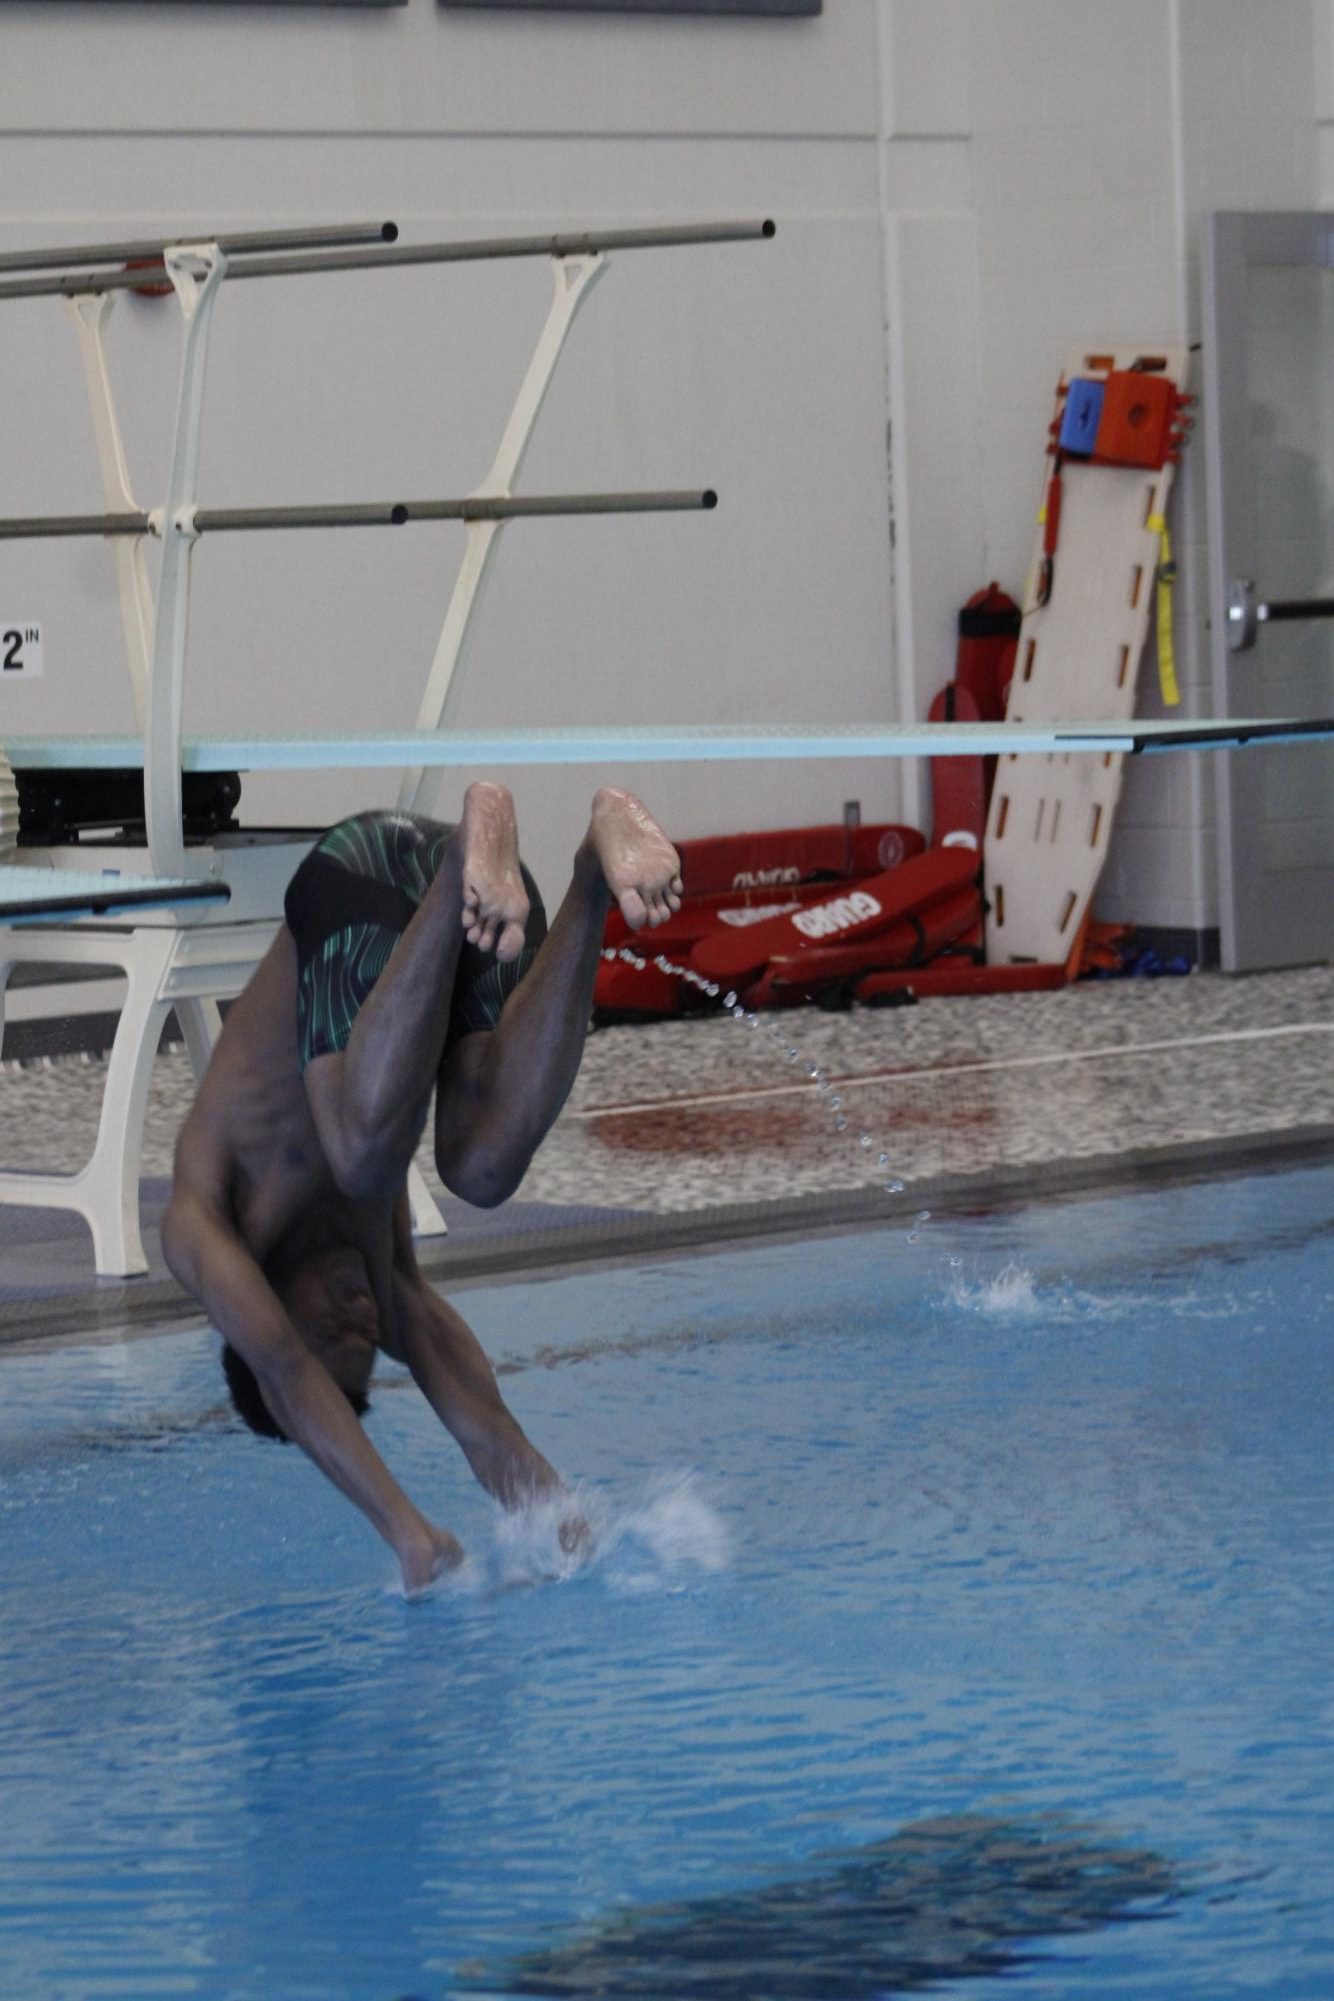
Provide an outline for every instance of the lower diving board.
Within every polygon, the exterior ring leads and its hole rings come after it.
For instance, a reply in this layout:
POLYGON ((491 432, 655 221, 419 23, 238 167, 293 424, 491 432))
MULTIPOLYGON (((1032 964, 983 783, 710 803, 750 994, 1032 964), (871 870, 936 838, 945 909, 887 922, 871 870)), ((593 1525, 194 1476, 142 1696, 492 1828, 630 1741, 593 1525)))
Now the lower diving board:
POLYGON ((133 875, 121 877, 101 873, 1 864, 0 869, 0 924, 27 924, 80 917, 113 915, 139 908, 227 902, 231 893, 226 883, 216 879, 187 879, 133 875))

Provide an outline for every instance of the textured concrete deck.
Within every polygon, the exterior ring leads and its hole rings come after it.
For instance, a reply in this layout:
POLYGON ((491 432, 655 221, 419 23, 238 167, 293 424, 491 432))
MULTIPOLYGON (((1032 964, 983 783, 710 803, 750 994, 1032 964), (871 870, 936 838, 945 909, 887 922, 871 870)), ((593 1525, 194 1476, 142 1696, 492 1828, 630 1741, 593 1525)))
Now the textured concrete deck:
MULTIPOLYGON (((811 1008, 740 1021, 728 1016, 596 1031, 570 1102, 511 1205, 488 1214, 449 1199, 450 1239, 428 1262, 444 1283, 579 1255, 646 1253, 681 1242, 884 1215, 910 1221, 924 1201, 987 1199, 1145 1170, 1198 1172, 1235 1155, 1318 1146, 1334 1136, 1334 968, 1277 974, 1084 983, 1055 993, 929 1001, 915 1007, 830 1014, 811 1008)), ((112 1329, 191 1315, 162 1268, 151 1224, 164 1196, 175 1133, 193 1090, 188 1062, 179 1050, 158 1059, 147 1125, 144 1198, 153 1266, 148 1282, 95 1281, 88 1234, 79 1220, 50 1211, 0 1210, 0 1338, 22 1341, 77 1324, 112 1329)), ((78 1056, 4 1065, 0 1075, 4 1166, 72 1169, 87 1155, 99 1111, 104 1059, 78 1056)))

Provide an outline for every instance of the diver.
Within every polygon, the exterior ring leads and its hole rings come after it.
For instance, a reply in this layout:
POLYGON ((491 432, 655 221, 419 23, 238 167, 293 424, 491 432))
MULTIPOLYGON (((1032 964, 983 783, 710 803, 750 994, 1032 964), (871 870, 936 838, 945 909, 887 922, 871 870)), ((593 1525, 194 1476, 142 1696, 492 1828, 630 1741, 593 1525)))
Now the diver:
MULTIPOLYGON (((405 1179, 434 1098, 433 1155, 444 1185, 467 1202, 490 1208, 512 1194, 570 1092, 582 1055, 606 917, 613 897, 633 929, 660 924, 681 906, 680 858, 637 797, 610 786, 598 790, 567 893, 549 927, 535 884, 520 860, 513 801, 506 787, 481 781, 468 787, 457 826, 386 810, 360 814, 330 829, 299 866, 285 894, 285 923, 232 1008, 179 1137, 161 1244, 169 1267, 222 1333, 224 1370, 235 1407, 256 1432, 296 1442, 393 1548, 410 1595, 462 1561, 461 1544, 404 1494, 359 1422, 378 1352, 405 1364, 485 1489, 510 1509, 568 1491, 507 1409, 483 1349, 460 1315, 422 1277, 413 1250, 405 1179)), ((559 1523, 562 1547, 577 1552, 590 1534, 572 1498, 559 1523)))

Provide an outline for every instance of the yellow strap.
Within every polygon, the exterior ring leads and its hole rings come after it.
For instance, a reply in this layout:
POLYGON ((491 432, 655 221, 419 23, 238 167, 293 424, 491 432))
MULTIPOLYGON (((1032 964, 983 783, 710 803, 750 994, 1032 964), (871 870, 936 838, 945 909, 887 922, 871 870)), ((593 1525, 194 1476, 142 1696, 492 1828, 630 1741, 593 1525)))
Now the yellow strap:
POLYGON ((1176 575, 1167 523, 1163 515, 1156 513, 1145 523, 1149 530, 1159 536, 1161 555, 1156 575, 1157 646, 1160 690, 1165 706, 1178 706, 1181 699, 1175 671, 1173 606, 1173 591, 1176 575))

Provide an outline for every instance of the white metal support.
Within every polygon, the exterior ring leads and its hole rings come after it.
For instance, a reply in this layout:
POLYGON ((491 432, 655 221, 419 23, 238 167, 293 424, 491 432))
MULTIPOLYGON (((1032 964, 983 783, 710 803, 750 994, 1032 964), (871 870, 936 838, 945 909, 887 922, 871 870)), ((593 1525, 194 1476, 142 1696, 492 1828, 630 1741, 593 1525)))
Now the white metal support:
MULTIPOLYGON (((78 336, 106 505, 111 513, 137 513, 141 509, 133 496, 105 353, 105 329, 118 297, 117 293, 72 295, 66 302, 78 336)), ((120 535, 113 540, 123 630, 137 729, 144 730, 155 608, 146 569, 143 540, 120 535)))
POLYGON ((165 505, 154 519, 164 543, 153 643, 148 707, 145 722, 145 806, 149 853, 156 872, 177 876, 193 873, 184 844, 180 746, 188 611, 190 561, 196 537, 194 515, 203 394, 211 316, 228 263, 217 242, 174 246, 166 253, 165 266, 184 315, 185 327, 175 426, 165 505))
MULTIPOLYGON (((605 253, 552 258, 553 300, 489 472, 472 497, 509 497, 522 466, 559 357, 579 309, 608 266, 605 253)), ((467 524, 465 553, 451 595, 418 716, 417 728, 433 730, 451 726, 456 720, 468 643, 504 522, 472 521, 467 524)), ((429 814, 434 806, 442 776, 440 769, 417 768, 404 773, 398 796, 399 809, 429 814)))

